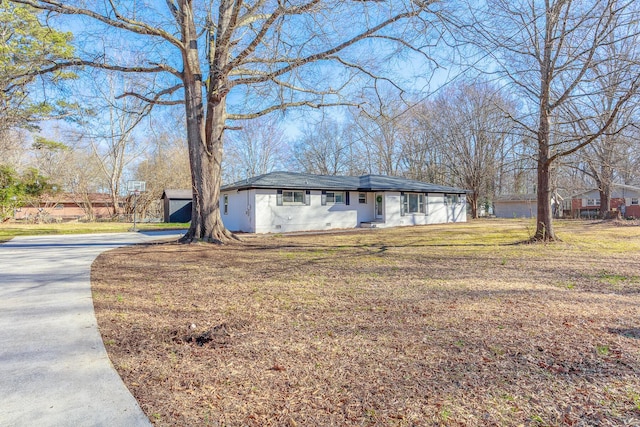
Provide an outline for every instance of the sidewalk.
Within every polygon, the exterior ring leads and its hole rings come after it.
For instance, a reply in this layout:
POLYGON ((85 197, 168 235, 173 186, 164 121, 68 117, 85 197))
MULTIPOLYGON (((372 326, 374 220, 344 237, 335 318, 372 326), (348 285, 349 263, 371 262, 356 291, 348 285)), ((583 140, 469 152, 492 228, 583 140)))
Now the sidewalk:
POLYGON ((176 240, 180 235, 180 231, 153 233, 131 233, 19 237, 0 245, 0 426, 149 426, 149 421, 110 363, 99 333, 94 313, 90 285, 90 268, 93 261, 101 252, 117 247, 161 239, 176 240))

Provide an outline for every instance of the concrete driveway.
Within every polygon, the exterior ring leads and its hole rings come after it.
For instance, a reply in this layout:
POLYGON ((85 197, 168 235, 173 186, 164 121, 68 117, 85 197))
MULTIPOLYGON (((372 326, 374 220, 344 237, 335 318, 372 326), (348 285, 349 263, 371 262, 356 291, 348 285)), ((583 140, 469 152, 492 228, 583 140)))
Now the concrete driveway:
POLYGON ((98 330, 94 313, 90 283, 90 266, 100 253, 113 248, 160 239, 177 239, 181 233, 172 231, 153 233, 130 233, 20 237, 0 245, 0 426, 149 426, 149 421, 110 363, 98 330))

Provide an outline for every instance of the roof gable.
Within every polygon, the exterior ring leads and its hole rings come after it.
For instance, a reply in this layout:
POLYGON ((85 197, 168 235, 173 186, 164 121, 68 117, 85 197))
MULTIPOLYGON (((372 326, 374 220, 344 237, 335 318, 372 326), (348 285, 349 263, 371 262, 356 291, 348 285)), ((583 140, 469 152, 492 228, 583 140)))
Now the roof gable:
POLYGON ((187 190, 183 189, 165 189, 161 198, 161 199, 180 200, 191 200, 193 197, 193 193, 191 189, 187 190))

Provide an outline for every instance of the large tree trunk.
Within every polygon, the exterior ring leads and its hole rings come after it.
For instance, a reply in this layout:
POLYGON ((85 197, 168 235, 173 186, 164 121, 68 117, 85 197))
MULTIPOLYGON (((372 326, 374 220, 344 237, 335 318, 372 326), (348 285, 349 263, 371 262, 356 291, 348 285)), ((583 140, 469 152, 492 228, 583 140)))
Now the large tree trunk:
POLYGON ((553 241, 557 239, 554 231, 552 217, 550 184, 550 165, 548 161, 539 161, 537 171, 538 171, 537 206, 537 222, 536 233, 533 238, 534 241, 553 241))
MULTIPOLYGON (((225 228, 220 215, 219 204, 221 177, 221 165, 223 149, 222 140, 225 118, 219 111, 209 111, 214 130, 211 132, 207 132, 203 115, 202 97, 195 94, 185 95, 187 103, 187 132, 191 170, 193 198, 191 224, 189 230, 181 240, 185 242, 204 241, 214 243, 223 243, 233 237, 225 228)), ((185 84, 185 92, 201 92, 201 84, 198 80, 189 85, 185 84), (191 89, 187 90, 188 85, 191 89)), ((224 107, 223 101, 219 109, 224 107)))
POLYGON ((469 202, 471 209, 471 215, 472 219, 477 219, 478 217, 478 197, 476 191, 469 196, 469 202))
POLYGON ((197 34, 192 11, 191 1, 184 0, 183 9, 183 39, 189 48, 183 51, 184 69, 182 79, 184 84, 187 133, 191 170, 193 197, 191 226, 181 241, 186 242, 203 241, 213 243, 223 243, 233 238, 232 234, 226 230, 221 218, 219 206, 221 179, 221 167, 223 151, 223 139, 226 116, 226 76, 216 71, 220 70, 228 58, 228 54, 220 35, 225 32, 231 10, 229 5, 221 2, 218 32, 218 45, 213 44, 210 48, 210 73, 206 111, 203 102, 203 84, 197 45, 197 34))
POLYGON ((611 161, 612 153, 609 152, 605 154, 603 159, 605 164, 601 165, 599 173, 595 174, 596 178, 596 182, 598 185, 600 196, 600 218, 605 219, 609 218, 611 209, 611 184, 613 180, 613 169, 611 165, 611 161))
POLYGON ((118 191, 116 188, 112 187, 110 191, 111 204, 113 205, 111 206, 112 216, 116 219, 119 215, 120 211, 120 205, 119 200, 118 191))
POLYGON ((600 197, 600 216, 602 219, 606 219, 610 218, 611 204, 611 193, 608 185, 603 185, 599 191, 600 197))
POLYGON ((547 102, 541 103, 538 137, 537 182, 537 221, 536 232, 532 240, 535 241, 553 241, 557 240, 553 227, 552 217, 550 182, 551 173, 550 150, 550 113, 546 107, 547 102))

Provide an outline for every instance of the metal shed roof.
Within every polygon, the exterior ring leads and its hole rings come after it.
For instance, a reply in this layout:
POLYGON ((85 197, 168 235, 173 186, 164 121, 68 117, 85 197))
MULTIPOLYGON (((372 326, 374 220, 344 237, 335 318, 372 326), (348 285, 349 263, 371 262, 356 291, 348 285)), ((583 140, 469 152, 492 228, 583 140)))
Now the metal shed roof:
POLYGON ((165 189, 161 198, 163 199, 178 200, 190 200, 193 198, 193 194, 192 190, 176 189, 165 189))

